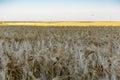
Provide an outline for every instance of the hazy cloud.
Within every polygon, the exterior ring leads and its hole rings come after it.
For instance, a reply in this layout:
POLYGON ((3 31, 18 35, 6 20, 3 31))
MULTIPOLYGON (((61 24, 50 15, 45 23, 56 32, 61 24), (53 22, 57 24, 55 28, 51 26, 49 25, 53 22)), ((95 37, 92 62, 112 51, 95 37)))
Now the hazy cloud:
MULTIPOLYGON (((98 4, 103 3, 102 0, 91 0, 91 3, 90 0, 69 0, 69 2, 67 3, 68 0, 58 0, 58 2, 55 0, 51 0, 51 2, 47 0, 43 1, 45 0, 6 0, 5 4, 0 6, 0 21, 120 21, 120 6, 116 4, 115 3, 117 2, 112 3, 112 4, 110 3, 114 1, 112 0, 104 0, 105 3, 107 3, 107 5, 105 4, 101 6, 102 5, 95 5, 95 3, 98 4), (63 4, 59 4, 59 2, 65 3, 63 4), (88 3, 89 3, 91 4, 89 5, 84 5, 88 3), (34 3, 37 1, 39 3, 34 3), (30 3, 28 5, 26 2, 30 3), (24 5, 23 2, 25 2, 25 3, 24 5), (92 4, 93 2, 93 5, 90 5, 92 4), (74 4, 71 3, 73 2, 74 4), (46 1, 48 2, 45 2, 46 1), (83 1, 85 2, 82 2, 83 1), (76 3, 77 2, 79 3, 76 3)), ((1 0, 0 2, 2 2, 1 0)))

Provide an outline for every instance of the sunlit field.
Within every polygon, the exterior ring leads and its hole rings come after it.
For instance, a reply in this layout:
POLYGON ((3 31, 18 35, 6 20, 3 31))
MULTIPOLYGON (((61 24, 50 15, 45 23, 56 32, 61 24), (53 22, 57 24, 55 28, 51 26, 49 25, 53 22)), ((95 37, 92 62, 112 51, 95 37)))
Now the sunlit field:
POLYGON ((0 26, 0 80, 120 80, 120 27, 98 27, 100 26, 94 27, 42 27, 27 27, 19 27, 21 26, 14 27, 10 26, 10 27, 4 25, 4 27, 0 26))
POLYGON ((42 27, 40 26, 44 27, 42 26, 47 27, 45 26, 49 27, 48 26, 60 27, 64 27, 62 26, 67 27, 65 26, 69 27, 68 26, 74 27, 73 26, 79 27, 78 26, 84 27, 89 26, 93 26, 97 27, 102 26, 100 27, 105 26, 114 26, 112 27, 120 26, 120 22, 0 22, 0 26, 37 26, 42 27))

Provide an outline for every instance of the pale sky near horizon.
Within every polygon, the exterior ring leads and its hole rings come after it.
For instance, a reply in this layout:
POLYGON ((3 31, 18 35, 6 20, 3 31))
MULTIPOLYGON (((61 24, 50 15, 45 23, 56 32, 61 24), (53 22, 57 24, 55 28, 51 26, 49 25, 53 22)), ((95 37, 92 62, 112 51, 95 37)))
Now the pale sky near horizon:
POLYGON ((120 21, 120 0, 0 0, 0 21, 120 21))

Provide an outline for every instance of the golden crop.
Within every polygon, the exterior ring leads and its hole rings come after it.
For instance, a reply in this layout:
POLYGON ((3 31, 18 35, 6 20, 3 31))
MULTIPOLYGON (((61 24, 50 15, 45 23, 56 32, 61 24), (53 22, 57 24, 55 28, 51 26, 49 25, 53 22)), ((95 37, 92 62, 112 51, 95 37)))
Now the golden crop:
POLYGON ((99 26, 97 27, 101 26, 105 27, 103 26, 120 26, 120 22, 0 22, 0 26, 42 26, 40 27, 44 26, 48 27, 49 26, 59 27, 68 26, 78 26, 79 27, 80 26, 84 27, 89 26, 99 26))

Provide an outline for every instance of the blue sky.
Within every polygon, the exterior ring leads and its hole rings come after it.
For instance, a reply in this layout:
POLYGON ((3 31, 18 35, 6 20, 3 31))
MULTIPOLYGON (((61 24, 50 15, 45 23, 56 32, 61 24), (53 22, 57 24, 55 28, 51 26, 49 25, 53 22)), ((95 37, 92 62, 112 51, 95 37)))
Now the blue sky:
POLYGON ((120 5, 120 0, 0 0, 0 21, 120 21, 120 8, 119 3, 120 5))
POLYGON ((46 5, 47 3, 47 5, 51 4, 55 5, 53 4, 61 4, 66 5, 71 4, 75 4, 82 5, 80 4, 89 5, 105 5, 103 4, 111 5, 115 5, 119 3, 120 3, 120 0, 0 0, 0 3, 5 4, 5 3, 10 4, 42 4, 46 5))

